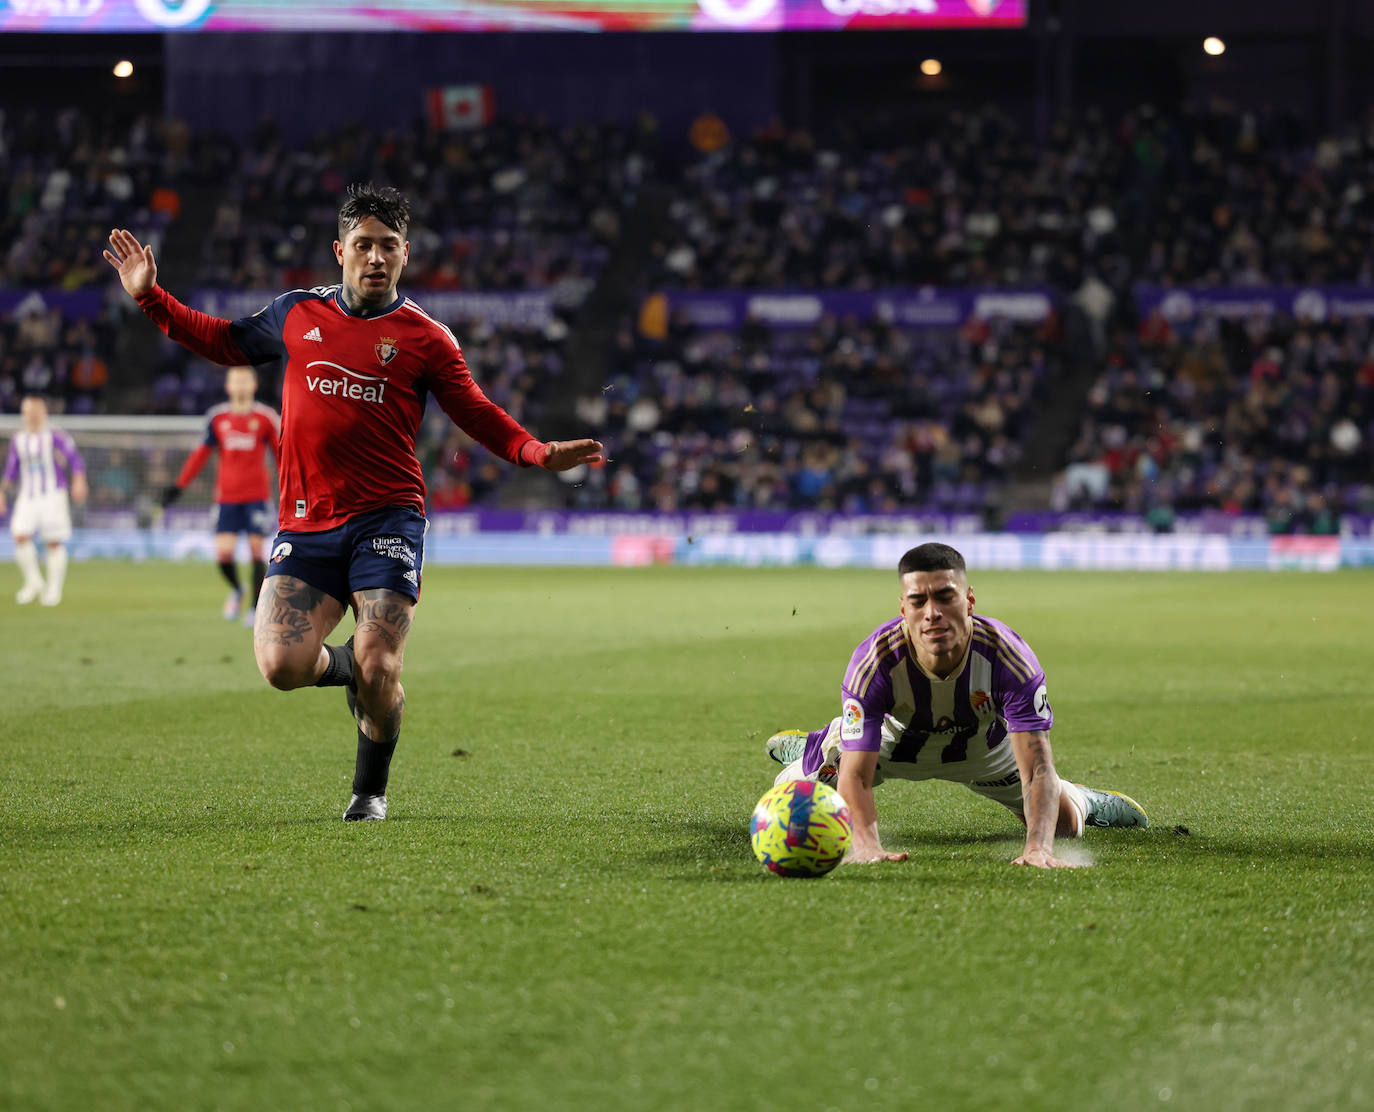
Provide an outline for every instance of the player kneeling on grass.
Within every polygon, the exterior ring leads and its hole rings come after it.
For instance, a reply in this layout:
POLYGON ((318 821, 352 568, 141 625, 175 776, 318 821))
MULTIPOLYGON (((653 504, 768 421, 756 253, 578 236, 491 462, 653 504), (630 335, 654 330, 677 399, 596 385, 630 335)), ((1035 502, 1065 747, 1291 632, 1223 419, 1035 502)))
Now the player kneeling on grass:
POLYGON ((1054 837, 1079 837, 1085 827, 1146 827, 1146 812, 1127 796, 1060 780, 1056 772, 1048 735, 1053 722, 1043 671, 1027 643, 1004 623, 974 613, 975 598, 961 553, 945 544, 927 543, 908 551, 899 562, 901 616, 878 627, 854 651, 842 686, 842 716, 812 733, 786 729, 767 740, 768 755, 786 767, 776 780, 813 779, 835 786, 850 808, 855 833, 847 862, 903 861, 909 854, 885 851, 879 839, 873 789, 886 778, 951 780, 1003 805, 1027 826, 1025 848, 1014 864, 1065 868, 1071 864, 1053 856, 1054 837))
POLYGON ((123 286, 154 324, 195 353, 224 366, 283 360, 279 527, 255 617, 254 644, 258 667, 272 686, 285 690, 309 686, 343 686, 357 729, 355 776, 345 821, 384 820, 389 767, 399 736, 405 700, 400 680, 405 647, 421 585, 425 530, 425 486, 414 446, 429 394, 457 424, 488 449, 511 463, 557 471, 602 461, 597 441, 540 442, 484 394, 471 377, 455 336, 396 289, 408 256, 409 205, 396 189, 353 186, 340 209, 334 252, 343 274, 340 285, 284 293, 254 315, 230 322, 191 310, 157 285, 153 252, 126 230, 113 230, 105 258, 118 272, 123 286), (324 644, 351 604, 357 620, 353 637, 338 647, 324 644))

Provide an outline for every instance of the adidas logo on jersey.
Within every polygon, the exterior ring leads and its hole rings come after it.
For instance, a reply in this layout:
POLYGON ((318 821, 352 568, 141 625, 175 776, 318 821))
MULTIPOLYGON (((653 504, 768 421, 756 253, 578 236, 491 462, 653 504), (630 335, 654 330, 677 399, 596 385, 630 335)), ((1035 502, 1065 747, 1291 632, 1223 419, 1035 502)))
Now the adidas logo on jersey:
POLYGON ((418 579, 417 572, 413 569, 412 569, 403 574, 402 578, 410 583, 418 585, 418 579))
POLYGON ((301 339, 319 342, 323 342, 322 335, 317 325, 303 335, 301 339))

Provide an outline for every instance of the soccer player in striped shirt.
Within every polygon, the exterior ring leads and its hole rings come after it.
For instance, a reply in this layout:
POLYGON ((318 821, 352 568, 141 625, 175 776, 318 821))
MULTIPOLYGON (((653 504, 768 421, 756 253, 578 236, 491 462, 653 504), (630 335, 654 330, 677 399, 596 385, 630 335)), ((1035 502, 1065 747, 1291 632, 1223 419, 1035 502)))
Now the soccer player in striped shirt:
POLYGON ((358 729, 353 795, 343 815, 345 821, 378 821, 386 818, 388 773, 399 736, 405 700, 400 680, 405 646, 420 592, 426 524, 423 476, 414 450, 427 395, 432 394, 454 422, 495 454, 514 464, 558 471, 602 462, 602 444, 591 439, 542 443, 487 397, 472 379, 455 336, 396 289, 408 258, 409 205, 396 189, 353 186, 340 207, 334 253, 342 271, 340 285, 284 293, 252 316, 229 321, 190 310, 157 284, 154 252, 126 230, 114 229, 104 258, 118 271, 123 286, 158 327, 194 352, 223 366, 283 360, 279 526, 257 610, 253 646, 260 671, 273 687, 343 686, 358 729), (357 617, 354 635, 340 647, 324 643, 350 606, 357 617))
POLYGON ((6 492, 18 489, 9 525, 15 542, 15 559, 23 575, 23 584, 16 595, 16 603, 27 604, 38 598, 43 606, 55 606, 61 601, 68 562, 66 544, 72 533, 69 499, 83 503, 88 491, 84 463, 70 435, 48 424, 48 406, 43 398, 32 394, 21 401, 21 418, 24 426, 11 441, 0 491, 0 515, 7 511, 6 492), (47 549, 47 582, 40 569, 34 536, 41 532, 47 549))
POLYGON ((280 431, 277 411, 255 400, 258 378, 252 366, 236 366, 229 368, 224 383, 229 402, 213 407, 207 415, 206 437, 187 459, 175 483, 164 489, 160 500, 164 507, 177 500, 216 450, 220 454, 214 496, 217 514, 214 541, 218 566, 230 589, 221 614, 227 622, 239 619, 244 593, 235 558, 239 533, 247 535, 253 578, 244 624, 251 627, 266 568, 264 538, 271 527, 268 502, 272 488, 265 458, 269 453, 276 461, 280 431))
POLYGON ((788 729, 772 736, 767 743, 768 754, 786 767, 776 780, 813 779, 835 786, 850 808, 855 830, 848 860, 861 863, 905 860, 909 854, 884 850, 878 834, 873 788, 887 778, 958 782, 1009 809, 1026 827, 1025 847, 1013 863, 1041 867, 1070 866, 1053 854, 1055 837, 1080 837, 1085 827, 1145 827, 1148 818, 1137 802, 1119 793, 1094 789, 1059 778, 1048 738, 1053 719, 1043 670, 1027 643, 1006 624, 973 612, 975 600, 962 555, 950 546, 929 542, 908 551, 899 563, 901 617, 882 624, 854 651, 842 685, 842 714, 826 727, 809 733, 788 729))

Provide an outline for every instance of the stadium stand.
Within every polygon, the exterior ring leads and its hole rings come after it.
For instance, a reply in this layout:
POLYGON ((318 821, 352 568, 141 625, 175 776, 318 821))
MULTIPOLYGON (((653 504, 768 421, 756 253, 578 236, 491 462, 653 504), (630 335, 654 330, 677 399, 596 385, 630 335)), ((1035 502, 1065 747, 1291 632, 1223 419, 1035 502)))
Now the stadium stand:
POLYGON ((687 168, 668 232, 656 247, 651 283, 682 288, 869 288, 902 285, 1054 284, 1075 289, 1084 259, 1115 269, 1121 249, 1111 183, 1120 175, 1125 152, 1097 114, 1076 127, 1056 127, 1053 147, 1039 156, 1023 128, 991 106, 976 112, 956 112, 919 142, 884 150, 821 142, 804 130, 765 132, 702 157, 687 168))
POLYGON ((1374 407, 1374 336, 1368 321, 1309 322, 1256 317, 1242 322, 1220 322, 1207 317, 1188 330, 1157 326, 1118 338, 1090 393, 1079 434, 1053 492, 1054 508, 1069 510, 1122 510, 1146 515, 1167 529, 1175 513, 1202 510, 1264 514, 1271 532, 1336 532, 1340 513, 1374 514, 1374 476, 1370 448, 1374 407))
MULTIPOLYGON (((1341 513, 1374 512, 1371 333, 1366 320, 1311 321, 1276 315, 1176 320, 1157 310, 1135 319, 1135 283, 1194 288, 1322 283, 1374 284, 1374 199, 1367 188, 1374 119, 1327 136, 1298 129, 1284 119, 1214 106, 1166 115, 1144 106, 1114 117, 1095 110, 1051 127, 1040 150, 1014 119, 992 107, 951 113, 917 141, 884 148, 774 127, 695 152, 680 172, 666 177, 637 127, 558 127, 521 120, 466 133, 342 128, 297 148, 265 123, 242 145, 147 116, 120 130, 68 111, 48 130, 22 112, 1 122, 7 243, 0 280, 0 411, 12 412, 26 389, 52 393, 58 410, 87 414, 105 409, 123 308, 102 301, 99 250, 108 226, 126 223, 156 243, 181 210, 182 188, 212 189, 210 226, 193 247, 194 287, 274 290, 337 280, 327 229, 344 183, 357 179, 404 180, 417 208, 408 291, 550 291, 556 318, 536 327, 451 321, 485 390, 536 430, 555 399, 611 445, 610 464, 560 488, 566 505, 631 509, 997 510, 1005 483, 1064 426, 1060 474, 1041 496, 1055 508, 1145 514, 1161 528, 1193 509, 1268 514, 1273 530, 1327 530, 1341 513), (615 339, 594 379, 568 369, 580 311, 614 251, 635 257, 639 291, 1041 287, 1057 291, 1058 312, 1043 325, 972 319, 962 327, 907 329, 879 320, 827 317, 811 328, 694 328, 681 316, 657 339, 628 323, 635 306, 614 301, 615 339), (625 242, 627 216, 650 195, 667 216, 642 244, 625 242), (52 294, 91 291, 81 311, 52 294)), ((438 508, 503 500, 513 477, 436 417, 420 447, 438 508)), ((144 365, 148 412, 196 416, 221 398, 219 374, 165 342, 144 365)))
POLYGON ((617 237, 621 214, 653 167, 628 130, 609 127, 557 128, 534 122, 502 123, 463 134, 434 131, 425 125, 379 134, 357 127, 320 135, 306 150, 290 147, 272 125, 261 125, 234 162, 236 169, 226 182, 205 247, 199 275, 202 284, 261 289, 304 287, 337 282, 338 269, 327 239, 318 231, 332 223, 342 189, 352 180, 404 181, 416 215, 408 279, 411 288, 490 290, 549 288, 562 308, 573 311, 583 302, 617 237))
POLYGON ((1038 390, 1057 367, 1052 322, 1040 327, 974 320, 962 329, 905 330, 884 323, 827 317, 812 329, 773 330, 756 320, 735 332, 696 329, 679 316, 661 343, 634 336, 627 324, 617 337, 603 389, 579 398, 578 411, 588 426, 605 429, 611 461, 568 495, 571 504, 637 510, 802 508, 885 513, 915 504, 974 513, 989 504, 1018 455, 1038 390))

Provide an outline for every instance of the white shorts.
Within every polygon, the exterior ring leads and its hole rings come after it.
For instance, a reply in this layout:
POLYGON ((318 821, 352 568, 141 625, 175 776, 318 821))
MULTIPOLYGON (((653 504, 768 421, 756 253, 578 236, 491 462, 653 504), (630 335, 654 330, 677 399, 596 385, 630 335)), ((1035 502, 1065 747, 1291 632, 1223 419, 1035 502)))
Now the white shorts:
MULTIPOLYGON (((964 784, 973 792, 1000 804, 1019 816, 1024 816, 1024 798, 1018 768, 1009 738, 990 750, 985 749, 958 763, 938 763, 938 747, 929 747, 933 759, 911 763, 888 760, 902 732, 897 723, 888 716, 882 723, 879 760, 874 777, 874 787, 888 779, 924 780, 935 779, 964 784)), ((777 776, 775 783, 798 779, 817 779, 831 786, 835 785, 842 752, 840 732, 842 721, 838 716, 830 724, 821 745, 823 762, 818 772, 808 777, 803 770, 803 761, 799 759, 777 776)))
POLYGON ((36 533, 41 533, 44 541, 50 544, 63 543, 70 539, 72 531, 68 495, 63 489, 32 497, 20 497, 14 502, 10 519, 10 531, 15 538, 32 536, 36 533))

